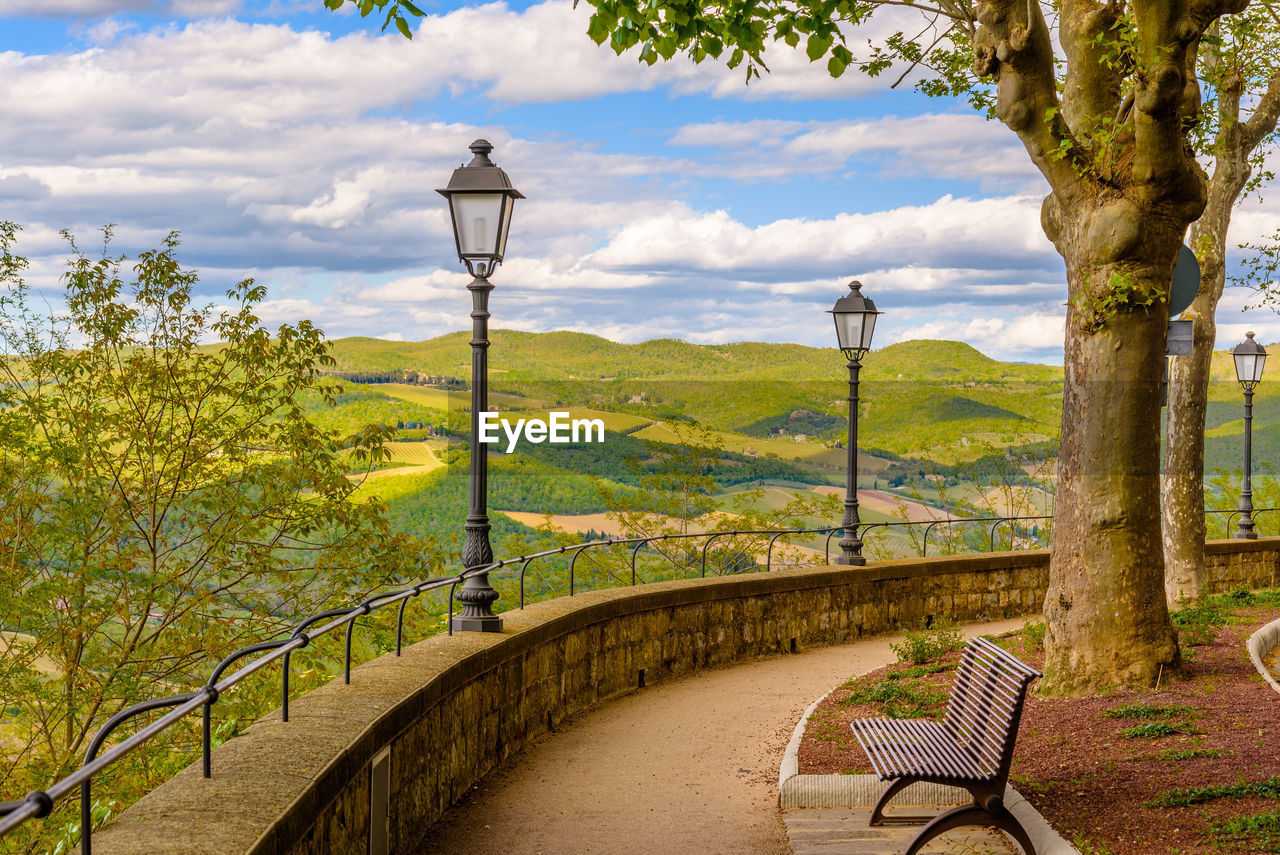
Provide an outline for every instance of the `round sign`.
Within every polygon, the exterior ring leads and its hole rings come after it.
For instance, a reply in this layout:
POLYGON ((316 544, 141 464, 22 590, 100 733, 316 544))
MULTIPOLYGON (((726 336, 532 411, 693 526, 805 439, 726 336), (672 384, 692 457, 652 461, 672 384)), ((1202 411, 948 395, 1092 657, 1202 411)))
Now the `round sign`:
POLYGON ((1174 268, 1170 298, 1170 317, 1175 318, 1188 308, 1198 293, 1201 282, 1201 271, 1198 261, 1190 248, 1182 245, 1174 268))

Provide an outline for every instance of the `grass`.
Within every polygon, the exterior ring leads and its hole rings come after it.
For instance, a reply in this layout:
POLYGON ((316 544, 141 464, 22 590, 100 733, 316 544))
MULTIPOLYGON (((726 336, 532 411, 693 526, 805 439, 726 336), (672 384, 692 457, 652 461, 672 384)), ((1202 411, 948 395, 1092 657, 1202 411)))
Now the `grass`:
POLYGON ((1199 603, 1191 604, 1185 597, 1179 599, 1179 608, 1170 612, 1170 617, 1178 632, 1179 642, 1182 647, 1191 647, 1204 646, 1212 643, 1220 629, 1226 625, 1227 619, 1221 606, 1209 598, 1199 603))
MULTIPOLYGON (((451 393, 441 389, 406 384, 390 383, 381 383, 374 387, 377 391, 392 397, 418 404, 434 409, 446 411, 450 409, 450 399, 451 393)), ((452 393, 458 401, 462 400, 461 393, 452 393)))
POLYGON ((845 684, 851 693, 845 702, 851 705, 866 704, 878 704, 883 715, 896 719, 919 718, 939 715, 944 710, 948 695, 941 689, 914 681, 898 680, 867 685, 845 684))
POLYGON ((1221 749, 1168 749, 1155 755, 1156 759, 1171 762, 1194 759, 1213 759, 1220 758, 1231 752, 1225 752, 1221 749))
POLYGON ((1228 608, 1259 606, 1275 606, 1280 605, 1280 589, 1272 589, 1257 591, 1250 591, 1246 589, 1237 589, 1232 591, 1210 597, 1210 602, 1217 607, 1228 608))
POLYGON ((1103 714, 1106 718, 1121 719, 1143 719, 1170 718, 1178 716, 1183 716, 1193 711, 1194 707, 1182 705, 1148 705, 1137 703, 1131 703, 1105 710, 1103 714))
MULTIPOLYGON (((743 453, 749 448, 755 450, 761 456, 772 454, 780 459, 799 460, 820 456, 827 450, 824 444, 816 441, 798 442, 793 439, 773 438, 757 438, 726 431, 713 431, 715 437, 723 443, 723 448, 727 451, 743 453)), ((652 424, 632 434, 638 438, 669 443, 678 442, 679 438, 676 433, 664 424, 652 424)))
POLYGON ((1022 633, 1026 647, 1029 651, 1043 651, 1045 647, 1045 639, 1047 632, 1047 622, 1040 620, 1026 620, 1023 626, 1022 633))
POLYGON ((1218 841, 1235 844, 1245 844, 1240 847, 1256 852, 1280 852, 1280 810, 1233 818, 1223 822, 1214 822, 1211 832, 1218 841))
POLYGON ((1239 799, 1253 797, 1280 798, 1280 777, 1274 777, 1260 781, 1198 787, 1180 788, 1162 792, 1144 806, 1151 807, 1187 807, 1223 799, 1239 799))
POLYGON ((1149 739, 1160 738, 1177 734, 1196 734, 1202 732, 1191 728, 1189 724, 1184 723, 1179 726, 1171 725, 1166 722, 1144 722, 1144 723, 1121 730, 1120 737, 1130 739, 1149 739))
POLYGON ((513 408, 500 411, 500 417, 505 418, 513 423, 519 419, 537 419, 549 421, 551 412, 567 412, 570 420, 584 419, 589 420, 600 419, 606 430, 621 433, 633 433, 651 424, 650 420, 635 415, 594 409, 585 407, 564 406, 550 409, 536 409, 526 410, 513 408))
POLYGON ((917 679, 921 677, 954 669, 954 665, 938 663, 934 664, 925 664, 887 672, 886 678, 890 680, 911 679, 917 679))

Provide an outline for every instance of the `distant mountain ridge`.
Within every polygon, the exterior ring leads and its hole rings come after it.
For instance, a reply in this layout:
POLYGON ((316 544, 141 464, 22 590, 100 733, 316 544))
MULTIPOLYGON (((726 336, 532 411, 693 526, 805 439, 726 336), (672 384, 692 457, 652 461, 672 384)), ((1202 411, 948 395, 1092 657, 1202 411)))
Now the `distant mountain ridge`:
MULTIPOLYGON (((490 368, 497 374, 520 380, 580 380, 645 379, 838 380, 847 377, 846 361, 836 348, 760 342, 700 345, 674 339, 657 339, 627 345, 586 333, 563 331, 540 333, 496 329, 491 335, 490 368)), ((871 352, 864 360, 864 380, 889 380, 1053 383, 1062 379, 1061 367, 996 361, 963 342, 921 340, 897 343, 871 352)), ((419 342, 403 342, 361 337, 336 339, 332 343, 338 372, 413 370, 427 374, 459 376, 470 371, 470 333, 456 332, 419 342)))
MULTIPOLYGON (((626 345, 586 333, 560 331, 547 333, 495 330, 489 352, 492 389, 559 400, 561 405, 596 406, 657 419, 686 415, 722 429, 753 435, 814 433, 845 419, 846 361, 835 347, 761 342, 703 345, 667 338, 626 345), (799 421, 790 415, 800 409, 815 415, 799 421), (627 405, 643 391, 648 397, 638 406, 627 405)), ((917 457, 948 460, 977 456, 986 448, 1056 440, 1060 428, 1063 370, 1058 366, 998 361, 959 341, 917 340, 897 343, 872 351, 863 359, 860 432, 863 445, 917 457)), ((454 332, 416 343, 357 337, 333 340, 334 370, 342 373, 407 371, 470 380, 470 333, 454 332)), ((1229 351, 1214 353, 1206 450, 1207 473, 1217 468, 1239 469, 1243 409, 1229 351)), ((1257 391, 1254 427, 1254 459, 1260 469, 1280 455, 1280 358, 1273 358, 1257 391)), ((827 341, 828 329, 815 330, 827 341)))

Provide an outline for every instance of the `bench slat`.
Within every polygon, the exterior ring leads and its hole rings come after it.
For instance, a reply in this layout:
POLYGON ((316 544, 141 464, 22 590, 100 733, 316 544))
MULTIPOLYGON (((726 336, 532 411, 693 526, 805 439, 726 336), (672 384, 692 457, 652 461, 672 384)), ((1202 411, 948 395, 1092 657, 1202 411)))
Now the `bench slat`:
MULTIPOLYGON (((963 746, 948 738, 947 732, 938 726, 938 732, 933 743, 943 758, 953 769, 956 773, 980 777, 985 774, 980 760, 964 750, 963 746)), ((905 720, 904 724, 907 729, 919 734, 926 729, 926 722, 918 720, 905 720)))
POLYGON ((864 719, 855 722, 854 733, 872 761, 882 781, 910 774, 961 781, 982 780, 988 773, 983 765, 953 742, 937 723, 922 720, 864 719))
POLYGON ((905 719, 863 719, 852 722, 852 730, 882 780, 907 777, 937 780, 984 782, 1002 781, 1007 774, 1026 691, 1039 672, 984 638, 975 638, 965 647, 942 722, 905 719))

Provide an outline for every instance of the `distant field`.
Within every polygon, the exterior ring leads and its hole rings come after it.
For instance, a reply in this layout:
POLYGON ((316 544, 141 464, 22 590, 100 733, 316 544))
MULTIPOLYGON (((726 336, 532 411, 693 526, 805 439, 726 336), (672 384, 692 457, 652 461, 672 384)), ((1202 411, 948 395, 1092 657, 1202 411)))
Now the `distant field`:
MULTIPOLYGON (((754 438, 734 433, 713 430, 713 435, 722 441, 726 451, 743 453, 750 448, 762 456, 772 452, 782 459, 799 460, 806 460, 823 456, 830 450, 822 442, 798 442, 793 439, 754 438)), ((633 433, 638 438, 661 442, 674 443, 679 441, 676 432, 665 423, 656 423, 633 433)))
POLYGON ((391 453, 390 462, 408 464, 415 466, 417 472, 426 472, 445 465, 436 455, 428 443, 424 442, 390 442, 385 444, 391 453))
POLYGON ((391 397, 397 398, 415 403, 438 410, 448 410, 450 394, 446 390, 413 385, 393 383, 380 383, 378 384, 369 384, 367 388, 383 393, 391 397))
MULTIPOLYGON (((470 391, 464 390, 451 392, 437 388, 395 383, 367 384, 363 387, 389 396, 438 410, 447 411, 452 407, 470 408, 470 391)), ((538 406, 540 402, 522 397, 491 392, 489 396, 489 403, 503 406, 538 406)))

